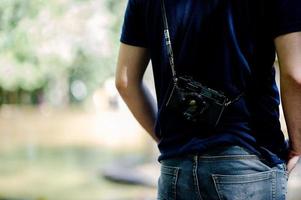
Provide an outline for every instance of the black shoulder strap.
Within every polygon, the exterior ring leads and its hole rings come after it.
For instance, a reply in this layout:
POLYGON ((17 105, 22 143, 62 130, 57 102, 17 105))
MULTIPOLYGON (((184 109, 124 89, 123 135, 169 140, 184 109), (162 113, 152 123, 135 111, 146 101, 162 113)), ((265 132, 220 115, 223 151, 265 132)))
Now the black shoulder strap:
MULTIPOLYGON (((169 62, 171 69, 174 83, 175 82, 177 82, 178 78, 175 70, 174 57, 172 47, 169 30, 167 17, 165 5, 165 1, 163 0, 159 0, 161 4, 161 9, 163 21, 164 29, 164 35, 166 44, 167 52, 169 58, 169 62)), ((232 99, 228 99, 228 100, 225 105, 228 106, 232 105, 233 104, 238 101, 241 97, 245 95, 245 92, 242 92, 234 98, 232 99)))
POLYGON ((164 28, 164 35, 166 44, 167 52, 169 58, 169 62, 172 72, 173 80, 176 81, 177 79, 177 75, 175 69, 174 59, 172 47, 171 42, 169 30, 167 17, 166 13, 165 4, 164 0, 160 0, 161 4, 161 8, 163 20, 164 28))

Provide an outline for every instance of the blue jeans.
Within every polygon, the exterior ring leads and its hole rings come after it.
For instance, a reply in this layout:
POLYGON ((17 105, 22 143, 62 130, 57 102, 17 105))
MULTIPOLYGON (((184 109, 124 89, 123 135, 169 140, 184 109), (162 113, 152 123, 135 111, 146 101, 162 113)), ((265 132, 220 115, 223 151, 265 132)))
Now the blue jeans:
POLYGON ((202 154, 190 154, 183 156, 169 159, 161 160, 160 176, 158 180, 158 186, 157 199, 160 200, 286 200, 288 175, 285 163, 271 166, 262 158, 249 152, 240 146, 229 146, 227 147, 221 147, 210 150, 202 154))

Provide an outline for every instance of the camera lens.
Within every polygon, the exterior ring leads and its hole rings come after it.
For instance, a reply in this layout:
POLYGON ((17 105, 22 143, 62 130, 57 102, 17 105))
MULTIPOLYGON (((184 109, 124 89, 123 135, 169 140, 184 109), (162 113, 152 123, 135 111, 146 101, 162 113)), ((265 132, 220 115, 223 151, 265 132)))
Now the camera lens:
POLYGON ((190 100, 189 105, 192 106, 196 105, 197 101, 196 103, 196 100, 192 99, 194 100, 190 100))

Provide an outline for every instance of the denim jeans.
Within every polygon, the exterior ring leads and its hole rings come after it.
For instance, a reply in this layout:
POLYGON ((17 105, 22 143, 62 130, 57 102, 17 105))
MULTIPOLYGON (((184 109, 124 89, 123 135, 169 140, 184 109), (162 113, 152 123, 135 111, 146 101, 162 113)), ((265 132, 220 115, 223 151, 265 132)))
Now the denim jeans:
POLYGON ((161 160, 160 176, 158 179, 158 186, 157 199, 160 200, 286 200, 288 175, 285 163, 272 166, 259 156, 253 154, 239 146, 229 146, 227 147, 220 147, 213 150, 209 150, 201 154, 191 154, 169 159, 161 160))

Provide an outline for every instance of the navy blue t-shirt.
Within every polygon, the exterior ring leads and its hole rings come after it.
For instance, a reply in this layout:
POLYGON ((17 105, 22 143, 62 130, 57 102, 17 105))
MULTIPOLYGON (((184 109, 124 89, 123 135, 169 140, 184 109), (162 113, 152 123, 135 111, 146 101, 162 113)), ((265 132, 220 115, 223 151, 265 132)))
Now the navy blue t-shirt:
POLYGON ((160 0, 129 0, 126 11, 121 36, 121 43, 142 47, 149 49, 153 70, 158 107, 158 112, 155 127, 155 133, 160 139, 158 146, 160 153, 158 161, 167 158, 188 153, 200 153, 206 150, 217 146, 234 144, 242 146, 254 153, 264 157, 273 164, 284 162, 288 147, 281 129, 279 119, 279 92, 275 80, 275 71, 274 67, 275 55, 275 48, 273 40, 280 35, 293 32, 301 31, 301 0, 165 0, 166 9, 175 61, 176 70, 179 75, 190 75, 203 84, 218 91, 223 91, 228 97, 234 97, 242 92, 246 93, 239 101, 226 109, 216 130, 209 130, 197 123, 185 121, 182 117, 171 113, 163 106, 166 99, 167 91, 172 76, 163 36, 163 25, 160 4, 160 0))

